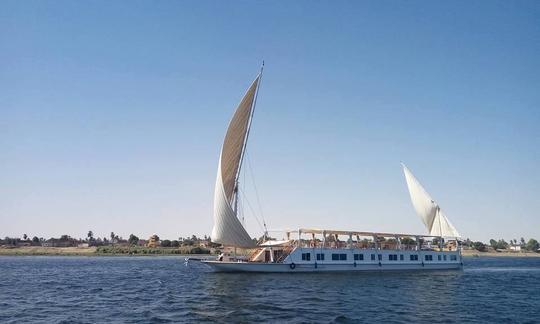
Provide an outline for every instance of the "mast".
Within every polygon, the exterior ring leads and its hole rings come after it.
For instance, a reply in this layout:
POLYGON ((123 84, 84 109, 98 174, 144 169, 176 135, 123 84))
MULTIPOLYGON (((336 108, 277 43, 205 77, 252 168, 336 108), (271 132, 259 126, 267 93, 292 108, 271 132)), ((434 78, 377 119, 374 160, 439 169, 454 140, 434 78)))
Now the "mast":
POLYGON ((246 149, 253 117, 254 112, 258 95, 261 82, 264 65, 264 60, 261 66, 260 72, 258 76, 257 89, 256 87, 255 97, 250 110, 250 116, 249 116, 247 129, 243 145, 238 169, 235 176, 235 182, 234 192, 235 198, 234 211, 236 215, 238 212, 238 205, 239 193, 238 195, 240 173, 244 158, 246 149))
POLYGON ((443 245, 443 241, 442 243, 443 238, 442 229, 442 224, 440 212, 440 208, 437 204, 437 210, 436 217, 438 217, 439 223, 439 235, 440 233, 439 242, 439 250, 442 251, 443 245))

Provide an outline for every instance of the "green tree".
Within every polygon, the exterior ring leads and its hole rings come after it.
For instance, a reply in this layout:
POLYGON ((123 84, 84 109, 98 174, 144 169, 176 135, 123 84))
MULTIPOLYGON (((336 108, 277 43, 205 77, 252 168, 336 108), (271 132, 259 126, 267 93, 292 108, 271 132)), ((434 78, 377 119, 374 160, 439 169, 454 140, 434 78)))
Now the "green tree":
POLYGON ((178 240, 174 240, 172 241, 171 242, 171 246, 176 248, 180 246, 180 242, 178 240))
POLYGON ((520 239, 520 246, 523 248, 525 248, 526 244, 525 240, 522 236, 520 239))
POLYGON ((486 245, 484 243, 477 241, 479 242, 476 242, 472 243, 473 248, 478 251, 483 252, 487 251, 486 245))
POLYGON ((507 249, 509 245, 504 239, 500 239, 497 243, 497 248, 500 249, 507 249))
POLYGON ((32 239, 32 242, 35 243, 39 243, 40 241, 38 237, 36 236, 35 235, 32 239))
POLYGON ((529 240, 526 245, 526 249, 530 251, 537 252, 540 247, 540 245, 538 241, 532 238, 529 240))
POLYGON ((161 246, 164 247, 171 247, 171 241, 166 239, 167 240, 162 240, 161 242, 161 246))
POLYGON ((489 241, 490 245, 493 249, 497 250, 498 246, 497 241, 493 239, 489 239, 491 240, 489 241))
POLYGON ((88 231, 87 235, 88 241, 93 241, 94 239, 93 234, 94 236, 93 231, 89 230, 91 231, 88 231))
POLYGON ((194 245, 194 241, 190 239, 184 239, 182 243, 182 245, 187 246, 192 246, 194 245))
POLYGON ((139 240, 139 237, 135 236, 134 234, 130 234, 129 238, 128 239, 128 243, 133 246, 138 244, 139 240))
POLYGON ((23 234, 23 240, 25 240, 25 242, 28 238, 27 234, 23 234))

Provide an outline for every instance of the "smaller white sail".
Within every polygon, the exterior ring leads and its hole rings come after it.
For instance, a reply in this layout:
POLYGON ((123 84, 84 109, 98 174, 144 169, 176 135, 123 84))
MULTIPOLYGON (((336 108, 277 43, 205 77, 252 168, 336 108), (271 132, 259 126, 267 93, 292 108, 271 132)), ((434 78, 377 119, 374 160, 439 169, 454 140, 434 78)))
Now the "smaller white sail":
POLYGON ((446 237, 461 237, 456 229, 450 222, 439 206, 431 197, 414 176, 410 170, 402 163, 406 181, 413 206, 416 212, 422 220, 426 227, 430 235, 446 237))

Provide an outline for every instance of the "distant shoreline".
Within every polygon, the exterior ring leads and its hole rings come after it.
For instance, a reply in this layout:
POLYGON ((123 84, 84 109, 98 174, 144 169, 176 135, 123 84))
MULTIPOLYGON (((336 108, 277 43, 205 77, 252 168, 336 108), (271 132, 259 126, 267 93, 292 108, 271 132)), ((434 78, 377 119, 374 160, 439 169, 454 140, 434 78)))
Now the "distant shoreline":
MULTIPOLYGON (((147 254, 135 253, 99 253, 96 247, 15 247, 13 248, 0 248, 0 256, 173 256, 212 257, 212 254, 193 254, 183 253, 179 254, 175 249, 165 248, 156 248, 158 253, 147 254)), ((463 250, 461 255, 468 257, 540 257, 540 253, 528 252, 480 252, 476 250, 463 250)))
POLYGON ((476 250, 462 250, 462 254, 463 256, 472 257, 540 257, 540 253, 530 252, 509 252, 503 251, 495 252, 489 251, 491 252, 480 252, 476 250))
POLYGON ((0 248, 0 257, 3 256, 86 256, 90 257, 111 256, 184 256, 196 258, 205 257, 212 257, 212 254, 200 254, 178 253, 177 249, 165 248, 152 248, 159 253, 151 253, 147 254, 139 253, 116 253, 112 252, 106 253, 99 253, 96 247, 34 247, 20 247, 0 248))

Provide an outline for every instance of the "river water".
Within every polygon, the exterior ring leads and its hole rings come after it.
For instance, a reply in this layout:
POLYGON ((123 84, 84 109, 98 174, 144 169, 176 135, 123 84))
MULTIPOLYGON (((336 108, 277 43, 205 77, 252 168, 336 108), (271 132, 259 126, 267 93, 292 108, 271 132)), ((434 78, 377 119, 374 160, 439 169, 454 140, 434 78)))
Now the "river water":
POLYGON ((540 258, 465 258, 463 271, 391 273, 275 274, 246 274, 214 273, 203 263, 192 261, 186 263, 183 257, 18 257, 0 257, 0 323, 97 323, 228 322, 286 322, 291 323, 314 322, 398 322, 477 323, 540 323, 540 258))

